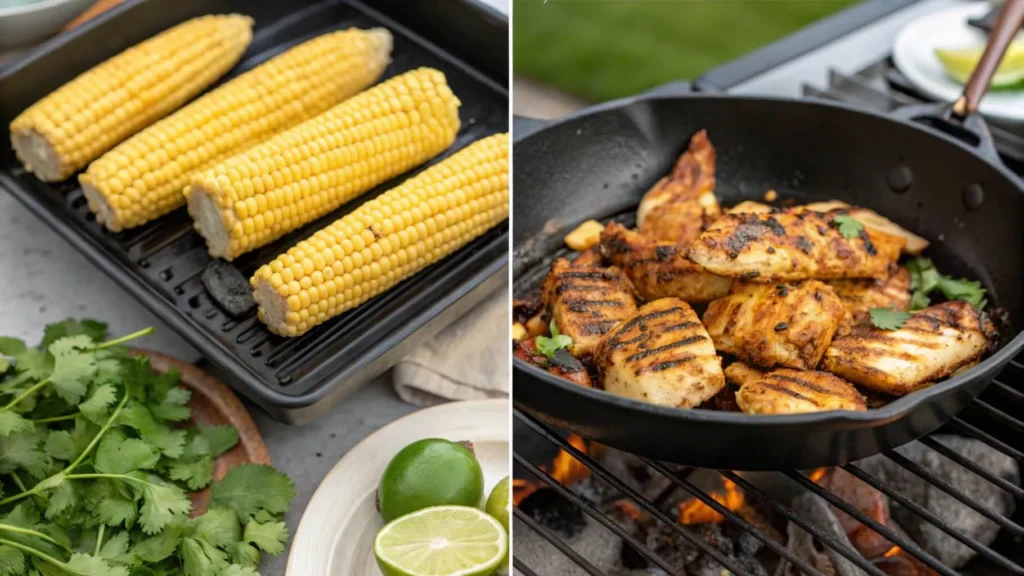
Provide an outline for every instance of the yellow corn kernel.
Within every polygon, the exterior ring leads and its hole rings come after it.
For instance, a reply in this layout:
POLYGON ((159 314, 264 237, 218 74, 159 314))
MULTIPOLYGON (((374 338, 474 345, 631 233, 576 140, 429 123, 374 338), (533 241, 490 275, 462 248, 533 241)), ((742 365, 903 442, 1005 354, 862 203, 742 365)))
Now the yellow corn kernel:
POLYGON ((439 154, 453 143, 459 129, 458 102, 441 72, 425 67, 392 78, 351 98, 324 113, 220 163, 193 177, 185 192, 190 213, 197 229, 205 238, 211 255, 229 260, 268 243, 297 228, 328 213, 361 194, 439 154), (256 215, 263 214, 262 224, 256 220, 256 215))
MULTIPOLYGON (((323 35, 303 43, 235 78, 125 141, 91 163, 86 172, 79 177, 90 206, 99 221, 113 231, 138 226, 163 215, 185 204, 183 189, 193 175, 326 110, 376 82, 389 62, 392 44, 391 33, 383 29, 362 30, 355 28, 323 35), (118 170, 123 165, 140 167, 137 172, 118 170)), ((257 201, 251 198, 235 204, 257 215, 257 201)), ((226 175, 233 180, 241 179, 242 169, 234 168, 226 175)))
MULTIPOLYGON (((45 181, 57 181, 65 179, 113 146, 179 107, 211 84, 237 63, 252 39, 252 19, 246 16, 234 15, 212 15, 194 18, 167 30, 109 59, 85 72, 26 109, 12 121, 10 126, 12 146, 26 169, 45 181)), ((139 178, 150 166, 124 162, 113 168, 115 172, 139 178)))
POLYGON ((367 202, 258 269, 250 280, 259 306, 259 317, 273 333, 295 337, 323 322, 363 303, 462 247, 508 217, 509 207, 508 134, 497 134, 478 141, 394 188, 367 202), (282 272, 294 265, 299 284, 297 293, 282 272))

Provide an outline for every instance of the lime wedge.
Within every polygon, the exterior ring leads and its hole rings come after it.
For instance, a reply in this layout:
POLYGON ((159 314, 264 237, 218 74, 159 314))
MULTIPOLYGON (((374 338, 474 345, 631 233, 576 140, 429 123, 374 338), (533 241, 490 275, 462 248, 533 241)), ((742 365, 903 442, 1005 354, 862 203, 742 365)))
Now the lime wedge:
POLYGON ((479 509, 461 506, 439 506, 424 509, 401 517, 385 525, 375 538, 374 551, 380 570, 387 576, 486 576, 492 574, 502 563, 508 553, 508 536, 500 522, 479 509))
MULTIPOLYGON (((982 47, 962 49, 936 49, 935 52, 950 77, 961 83, 966 83, 977 63, 980 59, 984 50, 982 47)), ((1009 86, 1024 80, 1024 41, 1019 40, 1012 43, 1008 49, 992 81, 992 87, 997 88, 1009 86)))
MULTIPOLYGON (((507 476, 495 486, 487 500, 485 507, 485 511, 500 522, 508 533, 510 531, 510 518, 512 511, 512 503, 510 489, 510 478, 507 476)), ((508 574, 508 559, 507 555, 499 567, 497 574, 508 574)))

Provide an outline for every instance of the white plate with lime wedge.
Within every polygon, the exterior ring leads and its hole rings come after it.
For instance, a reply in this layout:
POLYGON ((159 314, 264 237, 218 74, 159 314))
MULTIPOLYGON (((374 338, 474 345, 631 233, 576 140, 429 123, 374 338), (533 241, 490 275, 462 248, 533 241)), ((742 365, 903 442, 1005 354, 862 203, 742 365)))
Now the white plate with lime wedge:
MULTIPOLYGON (((895 64, 907 79, 925 94, 940 100, 952 102, 959 98, 963 90, 963 85, 983 51, 987 38, 984 32, 968 25, 968 19, 983 16, 991 7, 987 2, 976 2, 932 13, 909 23, 898 35, 894 46, 893 57, 895 64)), ((996 74, 992 87, 980 104, 982 114, 991 118, 1013 122, 1024 122, 1024 33, 1015 39, 996 74)))
MULTIPOLYGON (((483 473, 485 498, 500 480, 509 475, 509 403, 505 399, 452 403, 422 410, 392 423, 374 433, 346 454, 327 475, 313 496, 301 520, 293 540, 286 568, 286 576, 382 576, 374 552, 374 539, 385 524, 376 508, 376 491, 382 475, 390 460, 405 446, 425 438, 439 438, 455 441, 470 441, 483 473)), ((466 531, 479 535, 480 545, 485 546, 494 541, 491 533, 496 525, 486 517, 475 518, 472 511, 434 509, 433 513, 417 518, 389 527, 396 537, 413 534, 431 522, 444 521, 450 528, 452 538, 461 538, 466 531)), ((384 538, 383 546, 395 546, 395 538, 384 538)))

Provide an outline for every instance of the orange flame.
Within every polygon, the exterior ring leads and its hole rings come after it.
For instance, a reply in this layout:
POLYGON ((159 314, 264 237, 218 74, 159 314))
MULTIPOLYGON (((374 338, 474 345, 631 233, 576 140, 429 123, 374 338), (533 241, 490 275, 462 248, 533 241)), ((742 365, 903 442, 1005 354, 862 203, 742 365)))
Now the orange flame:
POLYGON ((613 508, 621 512, 634 520, 639 520, 641 516, 640 510, 628 501, 623 499, 617 501, 612 504, 613 508))
POLYGON ((813 482, 817 483, 819 481, 824 477, 827 471, 827 468, 819 468, 814 471, 809 475, 809 479, 813 482))
POLYGON ((890 558, 897 555, 901 552, 901 548, 898 546, 894 546, 888 550, 883 556, 885 558, 890 558))
MULTIPOLYGON (((587 466, 577 461, 569 452, 562 449, 549 465, 542 465, 538 468, 547 472, 557 481, 564 486, 568 486, 586 477, 590 472, 587 466)), ((513 479, 513 504, 518 507, 523 500, 543 486, 542 482, 518 479, 513 479)), ((567 440, 569 444, 581 452, 587 453, 587 444, 581 437, 571 433, 567 440)))
MULTIPOLYGON (((708 523, 721 523, 726 519, 712 508, 696 498, 692 498, 679 504, 679 521, 686 525, 708 523)), ((731 511, 738 511, 745 504, 745 496, 732 481, 725 479, 724 483, 725 493, 715 492, 711 493, 711 497, 731 511)))

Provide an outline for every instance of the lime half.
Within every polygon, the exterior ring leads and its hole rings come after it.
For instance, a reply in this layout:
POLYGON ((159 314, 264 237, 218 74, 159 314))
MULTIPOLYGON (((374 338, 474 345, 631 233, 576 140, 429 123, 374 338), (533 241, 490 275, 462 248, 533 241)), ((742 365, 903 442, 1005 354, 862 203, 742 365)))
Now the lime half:
MULTIPOLYGON (((962 49, 936 49, 935 52, 949 76, 961 83, 965 83, 983 54, 984 47, 962 49)), ((1011 44, 993 78, 991 86, 997 88, 1013 85, 1024 80, 1024 41, 1017 40, 1011 44)))
POLYGON ((424 509, 399 518, 385 525, 375 538, 374 551, 380 570, 387 576, 486 576, 494 572, 502 563, 508 553, 508 536, 500 522, 479 509, 461 506, 438 506, 424 509))

